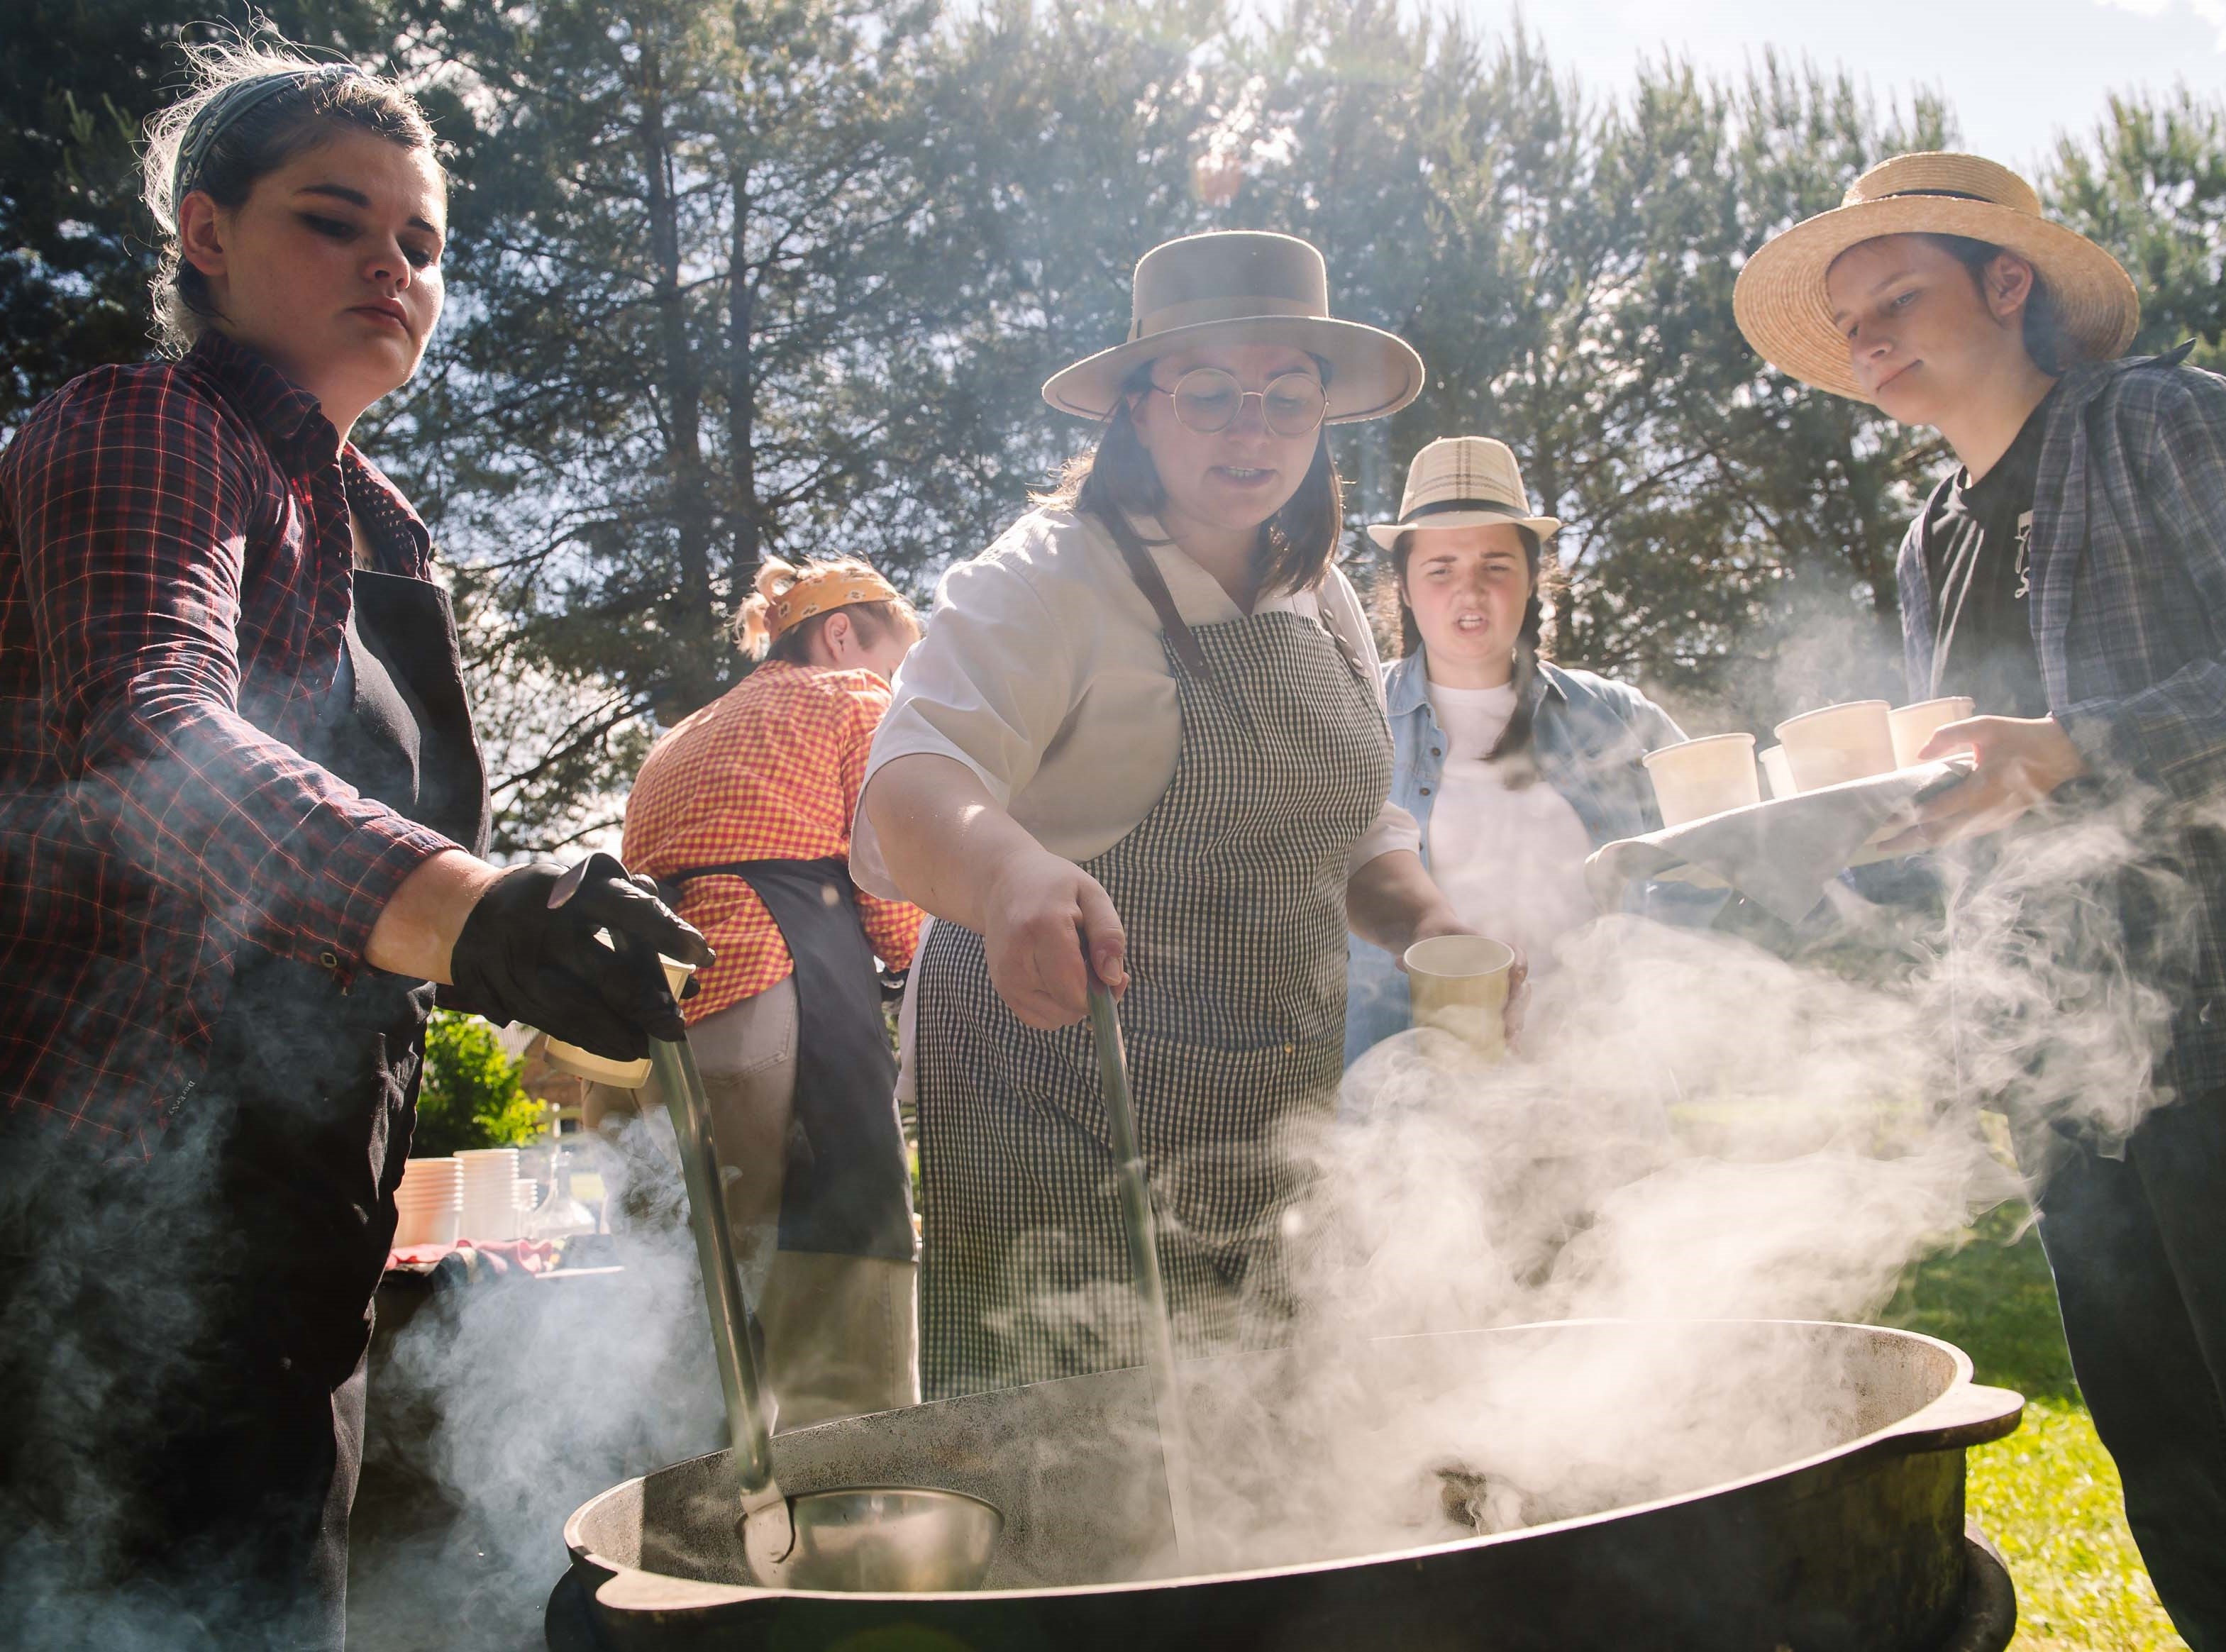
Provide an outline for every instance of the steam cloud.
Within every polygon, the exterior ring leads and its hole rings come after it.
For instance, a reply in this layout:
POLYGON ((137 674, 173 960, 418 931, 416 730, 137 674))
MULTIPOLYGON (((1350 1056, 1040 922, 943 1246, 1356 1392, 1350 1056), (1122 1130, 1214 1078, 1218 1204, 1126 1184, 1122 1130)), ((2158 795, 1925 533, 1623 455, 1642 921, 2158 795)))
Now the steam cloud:
MULTIPOLYGON (((1299 1318, 1248 1325, 1247 1343, 1290 1346, 1288 1359, 1189 1363, 1196 1494, 1205 1550, 1185 1564, 1217 1569, 1378 1551, 1600 1510, 1714 1484, 1822 1449, 1854 1405, 1841 1374, 1770 1337, 1739 1361, 1665 1335, 1650 1356, 1604 1365, 1549 1349, 1483 1370, 1421 1366, 1395 1388, 1350 1357, 1358 1339, 1544 1321, 1868 1318, 1887 1300, 1908 1263, 1957 1233, 1975 1212, 2027 1192, 2056 1127, 2120 1142, 2150 1104, 2170 1007, 2154 984, 2193 944, 2177 869, 2158 858, 2155 798, 2054 817, 2023 829, 1984 878, 1950 878, 1945 924, 1909 922, 1837 886, 1828 938, 1790 961, 1743 941, 1609 917, 1567 938, 1530 1007, 1522 1059, 1484 1068, 1449 1036, 1423 1028, 1380 1045, 1347 1074, 1347 1121, 1291 1141, 1308 1192, 1283 1218, 1299 1318), (2027 1173, 2007 1162, 2003 1131, 1981 1109, 2012 1115, 2027 1173)), ((466 1515, 436 1554, 389 1547, 358 1566, 465 1569, 486 1630, 450 1643, 523 1646, 559 1562, 556 1535, 570 1509, 607 1484, 724 1443, 691 1251, 671 1212, 631 1239, 624 1287, 583 1296, 568 1318, 527 1288, 457 1293, 453 1312, 422 1316, 398 1350, 398 1386, 438 1402, 417 1464, 466 1515)), ((1124 1304, 1107 1292, 1035 1305, 1042 1321, 1087 1329, 1124 1304)), ((1128 1454, 1141 1477, 1157 1472, 1156 1441, 1139 1436, 1128 1454)), ((1167 1554, 1135 1559, 1141 1574, 1176 1568, 1167 1554)), ((372 1649, 412 1642, 370 1623, 372 1649)), ((677 1185, 635 1190, 677 1203, 677 1185)))

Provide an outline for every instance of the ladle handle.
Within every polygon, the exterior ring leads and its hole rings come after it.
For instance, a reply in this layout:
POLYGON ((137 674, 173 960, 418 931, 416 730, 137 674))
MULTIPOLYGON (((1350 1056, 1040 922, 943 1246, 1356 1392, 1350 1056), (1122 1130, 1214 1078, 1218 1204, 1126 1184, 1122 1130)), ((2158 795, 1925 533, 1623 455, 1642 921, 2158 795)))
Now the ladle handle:
POLYGON ((655 1077, 666 1100, 678 1145, 693 1233, 710 1316, 715 1355, 722 1382, 735 1469, 745 1499, 773 1484, 773 1469, 763 1384, 749 1334, 749 1322, 732 1240, 708 1100, 692 1051, 684 1039, 677 1043, 652 1039, 650 1048, 655 1077))
POLYGON ((1089 986, 1090 1014, 1134 1278, 1147 1344, 1147 1363, 1152 1378, 1171 1515, 1178 1551, 1186 1560, 1195 1558, 1186 1421, 1156 1245, 1156 1229, 1116 1004, 1111 992, 1098 978, 1084 943, 1084 963, 1089 986))

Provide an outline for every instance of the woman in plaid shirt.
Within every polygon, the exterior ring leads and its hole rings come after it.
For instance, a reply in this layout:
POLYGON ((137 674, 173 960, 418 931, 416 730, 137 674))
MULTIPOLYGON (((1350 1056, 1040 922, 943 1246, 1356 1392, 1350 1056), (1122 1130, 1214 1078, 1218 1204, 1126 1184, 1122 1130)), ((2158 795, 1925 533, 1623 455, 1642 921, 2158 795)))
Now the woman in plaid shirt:
POLYGON ((2013 829, 1970 850, 1953 911, 1968 945, 1980 910, 2045 962, 2019 966, 2003 989, 2019 1002, 1990 1022, 1957 1029, 1966 1067, 2003 1045, 2015 1070, 2003 1097, 2018 1125, 2077 1380, 2123 1479, 2128 1518, 2159 1594, 2191 1648, 2226 1649, 2226 380, 2185 365, 2185 347, 2162 357, 2121 357, 2139 320, 2133 283, 2105 251, 2042 218, 2032 188, 2003 167, 1965 155, 1911 155, 1891 158, 1856 181, 1842 206, 1788 231, 1751 259, 1736 292, 1740 325, 1760 353, 1797 378, 1940 432, 1958 459, 1905 538, 1898 569, 1911 696, 1971 695, 1983 714, 1943 728, 1921 755, 1974 753, 1975 776, 1934 804, 1913 837, 1940 844, 2013 829), (2109 1018, 2147 998, 2168 1020, 2149 1095, 2064 1094, 2051 1062, 2115 1037, 2109 1018), (2090 964, 2088 942, 2116 931, 2073 1004, 2039 998, 2090 964), (2051 874, 2049 856, 2079 861, 2084 887, 2051 874), (2091 847, 2126 832, 2100 877, 2091 847))
POLYGON ((531 1020, 620 1058, 680 1028, 653 962, 626 965, 593 938, 605 926, 701 963, 709 949, 608 856, 576 868, 487 864, 487 798, 445 593, 430 580, 430 539, 408 504, 347 439, 359 415, 412 376, 440 309, 446 189, 423 115, 399 89, 342 66, 243 46, 201 54, 202 88, 157 121, 146 161, 149 204, 171 238, 156 297, 178 359, 90 372, 40 406, 0 460, 0 1386, 12 1408, 0 1442, 0 1645, 339 1648, 348 1522, 361 1435, 370 1304, 393 1229, 435 982, 494 1018, 531 1020))
MULTIPOLYGON (((623 842, 626 863, 680 891, 677 905, 719 953, 685 1009, 728 1181, 728 1207, 785 1427, 919 1402, 913 1224, 907 1171, 874 958, 898 970, 910 963, 923 921, 918 908, 855 890, 848 870, 851 829, 872 739, 890 703, 890 680, 921 632, 911 605, 863 562, 766 562, 739 619, 736 640, 760 663, 742 683, 663 736, 648 757, 627 802, 623 842)), ((624 1126, 634 1098, 600 1084, 589 1094, 588 1123, 624 1126)))

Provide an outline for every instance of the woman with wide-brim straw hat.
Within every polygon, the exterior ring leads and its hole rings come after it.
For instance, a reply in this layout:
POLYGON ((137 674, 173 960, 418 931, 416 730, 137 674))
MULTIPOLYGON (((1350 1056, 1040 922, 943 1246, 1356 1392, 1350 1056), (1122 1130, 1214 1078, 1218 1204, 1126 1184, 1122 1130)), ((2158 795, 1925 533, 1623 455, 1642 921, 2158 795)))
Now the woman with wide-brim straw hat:
POLYGON ((1329 1117, 1341 1068, 1346 924, 1390 948, 1461 926, 1420 864, 1412 819, 1386 801, 1392 759, 1371 637, 1355 593, 1332 562, 1342 510, 1323 425, 1391 413, 1421 389, 1421 363, 1396 336, 1329 315, 1323 260, 1311 245, 1281 235, 1228 232, 1162 245, 1137 266, 1129 340, 1055 375, 1046 399, 1103 426, 1096 449, 983 555, 951 570, 874 747, 852 861, 862 886, 912 899, 937 917, 913 974, 910 1069, 919 1110, 923 1185, 922 1386, 931 1397, 1110 1369, 1143 1358, 1085 1013, 1089 971, 1120 991, 1142 1139, 1162 1217, 1162 1263, 1181 1342, 1196 1350, 1274 1324, 1287 1309, 1281 1220, 1301 1179, 1290 1147, 1308 1123, 1329 1117))
POLYGON ((1975 773, 1930 805, 1905 844, 1954 843, 1950 936, 1965 957, 1956 1035, 1959 1071, 2002 1073, 2001 1092, 2030 1172, 2076 1375, 2124 1483, 2127 1515, 2159 1596, 2190 1646, 2226 1647, 2226 1457, 2187 1443, 2226 1439, 2226 839, 2217 825, 2226 764, 2226 380, 2185 365, 2185 353, 2122 358, 2140 318, 2134 284, 2107 251, 2042 218, 2035 192, 2007 168, 1968 155, 1897 156, 1859 179, 1843 206, 1790 230, 1755 254, 1736 290, 1739 321, 1759 352, 1794 376, 1941 433, 1957 458, 1904 537, 1897 575, 1911 697, 1968 694, 1981 714, 1941 728, 1919 756, 1972 753, 1975 773), (2124 1051, 2104 1120, 2092 1121, 2096 1049, 2124 1051))
MULTIPOLYGON (((1548 548, 1561 522, 1534 511, 1514 453, 1503 442, 1479 435, 1431 442, 1412 460, 1397 518, 1367 528, 1368 537, 1390 555, 1391 578, 1381 588, 1403 639, 1402 657, 1388 667, 1384 689, 1396 750, 1392 800, 1417 818, 1426 865, 1465 922, 1520 950, 1535 973, 1552 969, 1554 943, 1597 916, 1582 868, 1594 848, 1661 826, 1644 754, 1684 738, 1670 715, 1634 688, 1544 658, 1544 599, 1555 572, 1548 548)), ((1390 953, 1356 936, 1351 944, 1347 1060, 1410 1025, 1407 980, 1390 953)), ((1706 923, 1722 900, 1680 887, 1638 891, 1641 908, 1666 919, 1706 923)))

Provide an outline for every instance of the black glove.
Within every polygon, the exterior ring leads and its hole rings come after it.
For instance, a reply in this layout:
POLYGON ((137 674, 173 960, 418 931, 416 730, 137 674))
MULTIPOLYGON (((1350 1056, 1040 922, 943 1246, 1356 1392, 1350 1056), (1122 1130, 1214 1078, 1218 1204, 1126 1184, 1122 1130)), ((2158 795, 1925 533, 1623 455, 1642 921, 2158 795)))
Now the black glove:
POLYGON ((609 1059, 633 1061, 646 1054, 650 1037, 677 1041, 685 1026, 658 960, 659 954, 702 967, 714 956, 702 935, 657 898, 648 880, 631 878, 616 857, 599 852, 569 869, 550 860, 509 869, 482 897, 464 922, 451 954, 455 992, 445 1000, 496 1022, 522 1021, 609 1059), (598 939, 598 931, 608 931, 612 944, 598 939))

